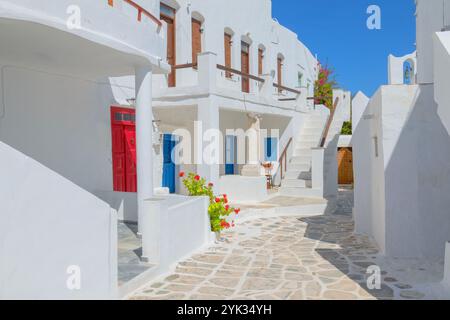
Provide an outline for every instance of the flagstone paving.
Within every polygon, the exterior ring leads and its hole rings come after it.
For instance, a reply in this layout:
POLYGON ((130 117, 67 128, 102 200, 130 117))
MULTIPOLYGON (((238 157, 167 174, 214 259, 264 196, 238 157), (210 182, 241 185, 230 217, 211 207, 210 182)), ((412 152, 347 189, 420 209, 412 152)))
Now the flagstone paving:
POLYGON ((377 247, 366 237, 353 234, 354 225, 351 215, 351 193, 347 191, 340 194, 338 214, 307 217, 277 217, 252 220, 238 225, 235 229, 225 232, 223 241, 215 246, 180 263, 173 274, 152 282, 134 294, 131 299, 139 300, 170 299, 234 300, 325 299, 351 300, 362 299, 426 299, 425 293, 419 291, 413 284, 400 281, 387 270, 381 270, 382 280, 380 289, 370 290, 367 286, 367 268, 380 263, 377 247))

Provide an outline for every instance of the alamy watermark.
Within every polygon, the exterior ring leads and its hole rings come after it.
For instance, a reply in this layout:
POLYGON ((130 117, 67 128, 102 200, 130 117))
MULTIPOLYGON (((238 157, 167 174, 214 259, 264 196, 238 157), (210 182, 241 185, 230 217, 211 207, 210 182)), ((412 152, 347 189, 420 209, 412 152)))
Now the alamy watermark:
POLYGON ((66 286, 68 290, 73 291, 77 291, 81 290, 81 268, 76 265, 72 265, 67 268, 66 273, 68 276, 66 282, 66 286))
POLYGON ((369 16, 367 19, 367 28, 370 30, 381 30, 382 26, 381 17, 381 8, 377 5, 370 5, 367 9, 367 13, 369 16))

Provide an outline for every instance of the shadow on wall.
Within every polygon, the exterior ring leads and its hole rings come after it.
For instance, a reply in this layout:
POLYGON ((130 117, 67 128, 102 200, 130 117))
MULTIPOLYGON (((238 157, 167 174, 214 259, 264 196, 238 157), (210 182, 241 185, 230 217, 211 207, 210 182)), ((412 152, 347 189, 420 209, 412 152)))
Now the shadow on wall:
POLYGON ((410 258, 443 258, 445 242, 450 238, 450 198, 448 194, 450 187, 450 138, 437 113, 437 106, 434 100, 433 85, 405 86, 383 86, 374 96, 368 106, 354 134, 355 176, 355 212, 356 232, 367 234, 375 238, 383 254, 388 256, 410 258))
MULTIPOLYGON (((440 258, 444 256, 446 242, 450 236, 450 138, 437 113, 437 105, 434 101, 433 85, 421 85, 411 107, 404 126, 401 132, 385 167, 386 191, 386 255, 412 257, 435 257, 440 258)), ((390 124, 386 118, 384 131, 389 134, 390 124)))

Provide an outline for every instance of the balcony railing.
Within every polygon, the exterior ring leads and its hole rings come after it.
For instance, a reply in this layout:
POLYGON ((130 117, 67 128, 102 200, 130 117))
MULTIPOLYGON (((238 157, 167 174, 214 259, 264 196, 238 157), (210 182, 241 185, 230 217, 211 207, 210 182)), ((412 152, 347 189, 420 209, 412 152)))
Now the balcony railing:
MULTIPOLYGON (((267 80, 272 80, 274 79, 269 79, 243 72, 239 70, 235 69, 219 64, 214 64, 215 68, 219 70, 223 71, 227 74, 234 75, 238 76, 244 79, 255 81, 260 85, 260 89, 263 86, 272 87, 271 81, 266 84, 267 80)), ((299 96, 303 96, 307 92, 303 92, 297 89, 290 88, 282 85, 281 86, 277 83, 273 83, 273 87, 276 88, 278 93, 285 92, 296 95, 293 97, 279 98, 278 101, 297 101, 299 96)), ((173 70, 192 69, 199 70, 199 63, 188 63, 176 65, 172 67, 173 70)), ((270 92, 270 90, 265 90, 266 93, 270 92)), ((241 90, 245 93, 247 91, 241 90)))
POLYGON ((108 4, 112 7, 114 7, 114 2, 121 1, 122 1, 133 7, 137 10, 137 19, 139 22, 142 21, 142 15, 146 16, 151 20, 157 24, 159 28, 162 27, 162 22, 158 19, 152 14, 148 11, 133 1, 131 0, 108 0, 108 4))

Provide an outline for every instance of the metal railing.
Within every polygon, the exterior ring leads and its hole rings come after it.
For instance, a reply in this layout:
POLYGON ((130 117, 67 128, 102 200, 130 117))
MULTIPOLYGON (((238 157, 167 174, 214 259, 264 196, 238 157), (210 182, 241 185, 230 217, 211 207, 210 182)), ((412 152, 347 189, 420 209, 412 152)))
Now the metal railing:
POLYGON ((138 13, 137 15, 137 19, 139 22, 142 21, 142 16, 144 15, 146 16, 158 25, 158 27, 162 27, 162 22, 158 19, 151 13, 133 1, 131 0, 108 0, 108 4, 112 7, 114 7, 114 1, 122 1, 128 4, 136 9, 138 13))

